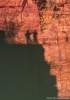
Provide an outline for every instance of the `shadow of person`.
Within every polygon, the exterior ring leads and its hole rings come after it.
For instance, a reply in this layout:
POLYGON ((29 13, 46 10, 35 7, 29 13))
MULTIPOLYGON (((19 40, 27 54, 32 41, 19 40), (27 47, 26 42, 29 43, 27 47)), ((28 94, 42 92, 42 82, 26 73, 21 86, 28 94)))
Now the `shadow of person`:
POLYGON ((26 37, 27 44, 31 44, 32 42, 30 38, 30 34, 32 34, 28 31, 30 30, 27 30, 25 35, 26 37))
POLYGON ((34 44, 38 44, 37 35, 38 34, 36 30, 33 32, 33 34, 34 44))
POLYGON ((45 61, 44 56, 44 50, 42 46, 40 45, 5 45, 3 46, 5 47, 1 48, 0 53, 0 99, 3 100, 45 100, 49 97, 57 97, 58 90, 57 89, 55 86, 56 82, 56 77, 51 75, 50 74, 50 65, 45 61))

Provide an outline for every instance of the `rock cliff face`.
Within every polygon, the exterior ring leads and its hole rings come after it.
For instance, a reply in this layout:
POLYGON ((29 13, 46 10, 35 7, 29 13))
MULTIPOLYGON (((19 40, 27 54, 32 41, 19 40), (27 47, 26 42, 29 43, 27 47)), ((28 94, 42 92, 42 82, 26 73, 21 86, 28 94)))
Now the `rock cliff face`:
MULTIPOLYGON (((20 1, 20 0, 15 1, 11 0, 9 2, 5 1, 6 2, 1 2, 0 5, 0 16, 1 14, 0 21, 0 25, 1 29, 5 30, 6 35, 9 34, 8 36, 9 36, 9 37, 6 38, 6 41, 9 43, 14 43, 12 42, 17 43, 27 44, 26 43, 26 39, 25 34, 28 29, 31 33, 34 32, 35 29, 38 33, 38 38, 40 33, 41 33, 40 30, 40 22, 38 10, 37 5, 33 2, 31 0, 26 3, 22 12, 23 5, 21 4, 23 4, 23 0, 20 1), (12 36, 10 36, 9 35, 10 35, 12 29, 15 35, 14 39, 12 34, 12 36)), ((33 38, 31 34, 31 38, 33 42, 33 38)))
POLYGON ((70 1, 68 0, 63 1, 65 2, 58 2, 60 0, 57 0, 57 2, 53 2, 55 1, 53 0, 49 0, 52 2, 48 2, 48 0, 46 6, 43 10, 43 8, 39 9, 40 20, 41 22, 42 38, 42 42, 45 49, 45 56, 46 60, 50 62, 51 66, 51 74, 56 75, 57 81, 57 83, 56 88, 57 86, 59 93, 58 91, 58 96, 61 97, 68 97, 70 96, 70 92, 68 91, 70 91, 69 82, 70 81, 69 78, 70 74, 69 76, 69 70, 70 62, 69 64, 70 59, 69 54, 70 56, 70 48, 69 50, 70 46, 69 47, 70 43, 70 24, 69 26, 70 20, 69 22, 70 18, 70 1))
POLYGON ((5 40, 6 41, 9 43, 17 43, 26 44, 26 36, 25 34, 28 29, 31 34, 30 33, 30 37, 32 41, 31 43, 34 44, 33 37, 33 33, 36 29, 38 35, 37 39, 39 44, 42 44, 45 50, 44 57, 45 55, 45 60, 47 60, 51 65, 51 69, 50 73, 54 75, 56 75, 57 81, 56 87, 58 88, 58 96, 61 97, 70 97, 70 85, 69 87, 70 81, 70 73, 69 69, 70 63, 70 27, 70 0, 29 0, 26 4, 22 13, 22 6, 23 0, 19 0, 15 1, 11 0, 8 2, 4 2, 0 1, 0 29, 4 30, 7 37, 5 40), (9 34, 11 30, 12 25, 13 25, 12 23, 14 23, 13 34, 14 32, 15 36, 13 35, 11 36, 6 34, 9 34))

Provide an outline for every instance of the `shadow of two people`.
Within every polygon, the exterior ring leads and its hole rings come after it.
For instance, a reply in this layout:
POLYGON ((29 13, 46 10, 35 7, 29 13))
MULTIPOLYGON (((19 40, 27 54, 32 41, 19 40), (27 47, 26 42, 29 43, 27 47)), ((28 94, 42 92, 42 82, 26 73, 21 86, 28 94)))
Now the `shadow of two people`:
POLYGON ((13 45, 4 44, 4 41, 3 43, 0 47, 0 99, 2 100, 6 99, 4 100, 46 100, 48 96, 49 97, 57 97, 57 92, 58 92, 56 87, 54 86, 56 83, 56 78, 55 76, 51 76, 50 73, 50 65, 45 61, 44 56, 44 50, 42 46, 40 45, 15 45, 11 44, 13 45))
POLYGON ((26 38, 27 44, 32 44, 32 41, 30 37, 31 33, 33 36, 33 44, 38 44, 37 35, 38 34, 36 30, 34 32, 30 33, 28 29, 25 34, 26 38))

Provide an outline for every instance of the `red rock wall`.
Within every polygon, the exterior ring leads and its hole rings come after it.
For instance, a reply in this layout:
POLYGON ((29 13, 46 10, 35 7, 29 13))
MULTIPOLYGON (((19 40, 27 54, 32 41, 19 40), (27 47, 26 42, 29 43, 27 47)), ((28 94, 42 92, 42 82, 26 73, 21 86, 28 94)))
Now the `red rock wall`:
MULTIPOLYGON (((12 20, 15 24, 15 34, 16 34, 14 38, 8 38, 5 40, 9 42, 7 43, 19 43, 26 44, 26 40, 25 36, 26 30, 30 30, 28 31, 33 32, 35 28, 36 29, 38 33, 38 41, 40 45, 41 43, 45 50, 44 57, 45 55, 45 60, 47 60, 49 64, 50 62, 51 68, 50 74, 53 75, 57 76, 56 77, 57 82, 56 86, 58 90, 58 96, 61 97, 70 97, 70 79, 70 67, 69 69, 70 63, 70 0, 57 0, 54 2, 55 0, 45 0, 45 3, 40 2, 40 0, 34 0, 37 2, 35 3, 30 0, 30 2, 28 2, 28 6, 26 3, 26 5, 23 12, 21 14, 21 6, 22 2, 19 1, 15 3, 10 1, 5 8, 0 8, 0 16, 1 14, 0 21, 0 28, 4 30, 5 30, 6 34, 7 34, 9 22, 12 17, 14 16, 13 20, 12 20), (8 7, 8 5, 19 5, 19 7, 11 8, 8 7), (56 9, 55 7, 56 4, 56 9), (15 13, 15 17, 14 15, 15 13)), ((0 6, 4 4, 4 1, 2 4, 0 2, 0 6)), ((33 39, 32 35, 31 34, 31 39, 33 39)))
MULTIPOLYGON (((4 32, 7 34, 8 34, 10 30, 9 20, 10 21, 12 21, 14 23, 15 27, 14 31, 15 31, 14 33, 16 34, 14 38, 14 41, 11 39, 13 39, 12 37, 10 38, 6 38, 6 41, 9 43, 14 43, 12 42, 16 43, 19 43, 26 44, 26 40, 25 36, 26 30, 30 30, 28 31, 33 32, 35 30, 37 30, 38 36, 38 40, 39 38, 39 36, 41 32, 40 29, 40 22, 38 9, 36 4, 30 0, 27 4, 26 2, 26 4, 23 11, 22 10, 22 3, 23 1, 20 2, 20 0, 16 1, 11 1, 11 0, 5 5, 2 1, 0 4, 0 8, 1 6, 0 11, 0 16, 1 14, 0 23, 0 28, 6 31, 4 32)), ((32 41, 33 40, 33 36, 31 36, 32 41)), ((38 42, 41 43, 41 42, 42 41, 38 42)), ((40 39, 41 41, 41 38, 40 39)))
POLYGON ((43 40, 42 39, 43 46, 45 49, 45 58, 51 65, 51 72, 50 70, 51 75, 55 75, 57 80, 57 82, 56 86, 58 89, 58 96, 63 98, 63 96, 65 100, 67 96, 69 99, 70 93, 70 86, 69 88, 70 78, 69 80, 70 75, 69 68, 70 64, 69 60, 70 62, 70 55, 69 57, 70 53, 70 27, 69 22, 70 24, 70 3, 69 3, 70 1, 66 2, 68 3, 62 3, 63 6, 59 6, 59 2, 57 3, 56 1, 56 8, 59 8, 57 9, 59 10, 55 9, 55 12, 54 9, 55 6, 53 2, 52 5, 49 3, 48 2, 47 8, 43 9, 39 12, 41 17, 41 22, 42 34, 43 32, 42 36, 43 40))

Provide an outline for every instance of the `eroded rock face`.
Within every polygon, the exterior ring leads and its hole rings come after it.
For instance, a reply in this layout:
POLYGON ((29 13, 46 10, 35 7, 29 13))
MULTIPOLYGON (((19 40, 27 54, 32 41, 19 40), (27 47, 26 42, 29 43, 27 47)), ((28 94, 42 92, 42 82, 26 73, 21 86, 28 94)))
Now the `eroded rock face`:
MULTIPOLYGON (((27 2, 26 3, 22 12, 23 5, 21 4, 23 4, 23 0, 22 1, 18 0, 16 1, 10 0, 7 4, 6 2, 8 1, 3 2, 5 3, 1 2, 0 5, 0 16, 1 14, 0 21, 0 28, 5 31, 7 39, 6 37, 6 41, 9 43, 13 43, 12 38, 14 38, 14 43, 19 43, 26 44, 26 39, 25 34, 28 29, 30 32, 31 33, 35 31, 33 30, 36 30, 39 36, 40 32, 41 34, 40 27, 40 22, 38 10, 37 5, 31 0, 27 2), (10 35, 14 33, 15 34, 15 38, 14 35, 10 35)), ((30 35, 32 40, 33 42, 33 37, 34 36, 30 35)))
POLYGON ((44 55, 46 60, 51 64, 51 69, 50 73, 53 75, 55 75, 57 79, 57 83, 56 86, 58 89, 58 96, 61 97, 70 97, 70 85, 69 87, 70 79, 69 81, 70 73, 70 67, 69 69, 70 63, 70 0, 30 0, 27 5, 27 2, 24 8, 23 12, 21 12, 22 4, 23 0, 20 3, 20 0, 17 0, 17 2, 15 2, 12 0, 9 1, 11 2, 7 3, 6 7, 2 7, 5 5, 6 1, 0 3, 0 29, 5 30, 6 35, 7 35, 11 28, 11 25, 9 25, 9 22, 11 19, 13 23, 14 21, 14 30, 15 36, 13 36, 5 39, 9 43, 20 43, 25 44, 27 43, 25 34, 27 30, 29 30, 31 34, 30 37, 33 44, 33 34, 34 30, 36 30, 38 34, 38 43, 43 45, 42 46, 44 47, 45 51, 44 55))
POLYGON ((64 98, 69 99, 70 94, 69 90, 70 92, 69 82, 70 84, 69 76, 70 78, 69 71, 70 67, 69 69, 70 62, 69 64, 70 56, 69 58, 70 52, 70 27, 69 23, 70 17, 70 3, 69 3, 70 1, 68 0, 66 3, 66 1, 64 2, 60 2, 62 3, 56 2, 56 3, 54 2, 50 4, 50 3, 47 4, 46 8, 39 11, 40 15, 41 25, 43 41, 42 40, 43 44, 43 45, 45 49, 45 59, 50 62, 51 66, 51 73, 52 75, 56 75, 57 81, 56 87, 58 88, 58 96, 61 97, 66 97, 64 98))

